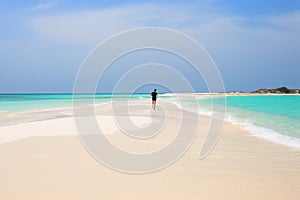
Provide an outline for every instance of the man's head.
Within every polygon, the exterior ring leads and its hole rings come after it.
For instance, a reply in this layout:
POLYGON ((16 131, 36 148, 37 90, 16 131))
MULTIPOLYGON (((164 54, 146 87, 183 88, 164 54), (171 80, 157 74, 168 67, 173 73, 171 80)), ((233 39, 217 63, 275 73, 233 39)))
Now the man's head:
POLYGON ((153 90, 156 92, 156 89, 153 90))

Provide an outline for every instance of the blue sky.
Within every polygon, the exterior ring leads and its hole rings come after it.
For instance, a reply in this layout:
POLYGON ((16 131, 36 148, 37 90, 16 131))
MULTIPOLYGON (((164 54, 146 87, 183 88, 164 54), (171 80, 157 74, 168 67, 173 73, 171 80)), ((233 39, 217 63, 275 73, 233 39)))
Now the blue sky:
MULTIPOLYGON (((205 48, 217 65, 223 78, 226 90, 231 91, 251 91, 260 88, 270 88, 284 86, 291 88, 300 88, 299 76, 300 72, 300 1, 294 0, 249 0, 245 1, 233 0, 174 1, 82 1, 60 0, 38 1, 34 0, 22 1, 13 0, 0 2, 0 92, 71 92, 76 75, 81 64, 90 51, 100 42, 113 35, 125 30, 151 26, 175 29, 192 37, 205 48)), ((184 72, 185 76, 189 79, 197 91, 205 91, 203 80, 196 80, 192 73, 184 72)), ((107 75, 105 92, 109 92, 115 83, 107 75)), ((169 65, 177 59, 170 57, 169 65)), ((150 54, 144 53, 145 61, 150 54)), ((169 57, 165 55, 164 62, 169 57)), ((131 61, 127 59, 127 64, 131 61)))

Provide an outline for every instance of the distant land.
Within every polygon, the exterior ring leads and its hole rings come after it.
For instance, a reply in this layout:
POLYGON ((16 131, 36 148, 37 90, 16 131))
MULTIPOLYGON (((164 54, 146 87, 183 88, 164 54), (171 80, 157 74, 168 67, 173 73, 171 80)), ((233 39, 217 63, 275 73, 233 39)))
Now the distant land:
POLYGON ((272 89, 260 89, 252 92, 250 93, 266 94, 300 94, 300 89, 289 89, 286 87, 278 87, 280 88, 272 89))
POLYGON ((237 92, 238 91, 234 92, 225 92, 226 94, 231 95, 244 95, 246 94, 248 95, 255 94, 253 95, 258 94, 300 94, 300 89, 289 89, 286 87, 278 87, 280 88, 272 89, 259 89, 255 91, 249 92, 241 92, 243 91, 237 92))

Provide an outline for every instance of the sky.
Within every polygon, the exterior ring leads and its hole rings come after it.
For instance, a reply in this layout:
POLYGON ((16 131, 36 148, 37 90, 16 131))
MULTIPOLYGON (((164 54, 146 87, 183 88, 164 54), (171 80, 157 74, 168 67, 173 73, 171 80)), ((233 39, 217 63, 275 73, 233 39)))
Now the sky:
MULTIPOLYGON (((0 93, 27 93, 72 92, 76 75, 84 60, 94 48, 98 44, 111 36, 130 29, 148 27, 159 27, 171 29, 184 33, 198 42, 207 52, 215 63, 222 77, 226 91, 252 91, 262 88, 274 88, 284 86, 291 88, 300 88, 300 0, 231 0, 173 1, 166 0, 156 1, 105 1, 37 0, 20 1, 16 0, 7 1, 3 0, 0 5, 0 93)), ((205 78, 194 76, 187 63, 172 56, 164 53, 147 51, 138 53, 120 61, 114 64, 103 79, 100 92, 112 92, 117 80, 128 70, 138 64, 155 61, 174 66, 190 82, 196 92, 206 91, 205 78), (120 70, 121 66, 126 66, 120 70)), ((145 88, 138 91, 147 92, 151 87, 145 83, 145 88)))

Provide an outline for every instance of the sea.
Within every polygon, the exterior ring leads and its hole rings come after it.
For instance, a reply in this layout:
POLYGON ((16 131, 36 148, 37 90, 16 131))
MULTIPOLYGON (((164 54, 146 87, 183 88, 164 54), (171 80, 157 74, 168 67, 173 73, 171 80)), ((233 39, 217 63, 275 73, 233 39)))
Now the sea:
POLYGON ((240 125, 252 135, 261 138, 280 144, 296 148, 300 148, 300 95, 239 95, 235 96, 216 97, 214 96, 208 97, 196 97, 196 100, 192 100, 186 99, 181 105, 182 108, 193 112, 197 112, 202 115, 205 115, 223 119, 236 125, 240 125), (198 109, 194 106, 197 102, 198 109))
MULTIPOLYGON (((240 125, 252 135, 261 138, 268 140, 272 142, 296 148, 300 148, 300 95, 250 95, 228 96, 221 98, 217 96, 203 95, 190 95, 194 97, 190 99, 188 95, 181 99, 179 104, 175 94, 159 94, 159 98, 164 101, 168 101, 175 104, 181 108, 189 111, 196 112, 201 115, 205 115, 223 119, 234 124, 240 125), (226 111, 222 114, 223 110, 224 106, 226 111)), ((0 94, 0 114, 2 118, 6 115, 12 116, 15 113, 30 112, 53 109, 59 109, 72 108, 72 94, 0 94)), ((116 100, 125 100, 129 99, 136 100, 150 99, 150 94, 105 94, 85 95, 83 94, 75 96, 83 101, 89 98, 94 98, 94 104, 101 104, 109 103, 116 100)))

